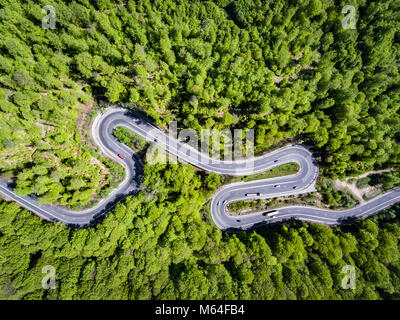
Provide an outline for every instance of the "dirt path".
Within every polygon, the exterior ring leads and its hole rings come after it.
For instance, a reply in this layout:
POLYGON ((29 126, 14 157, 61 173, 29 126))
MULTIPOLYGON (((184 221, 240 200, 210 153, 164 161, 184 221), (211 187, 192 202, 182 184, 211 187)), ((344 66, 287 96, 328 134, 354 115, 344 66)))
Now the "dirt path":
POLYGON ((348 189, 352 194, 361 204, 365 203, 364 196, 369 197, 379 194, 382 188, 378 187, 367 186, 363 188, 357 188, 357 180, 361 179, 373 174, 380 174, 390 172, 394 170, 392 167, 388 169, 371 171, 363 174, 355 178, 349 177, 344 180, 344 181, 337 179, 334 182, 334 187, 340 190, 348 189), (356 180, 352 183, 349 182, 350 179, 354 179, 356 180))

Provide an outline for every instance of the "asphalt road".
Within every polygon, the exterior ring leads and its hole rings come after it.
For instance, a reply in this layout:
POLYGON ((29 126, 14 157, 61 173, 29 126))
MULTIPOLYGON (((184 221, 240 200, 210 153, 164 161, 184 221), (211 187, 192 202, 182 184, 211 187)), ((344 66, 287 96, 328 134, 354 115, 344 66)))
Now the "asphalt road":
POLYGON ((213 221, 220 229, 233 232, 250 229, 272 223, 293 219, 297 219, 329 225, 339 224, 349 220, 367 217, 384 209, 400 201, 400 189, 394 189, 358 207, 348 210, 335 211, 303 206, 292 206, 279 209, 279 213, 271 217, 264 217, 261 212, 242 216, 232 216, 227 214, 226 207, 230 202, 248 199, 263 199, 296 194, 301 194, 315 191, 315 182, 318 175, 318 164, 306 147, 298 145, 291 145, 274 151, 265 155, 247 160, 231 161, 223 161, 215 160, 170 136, 154 125, 144 117, 135 111, 119 108, 110 108, 102 115, 97 117, 92 128, 92 134, 101 151, 124 166, 126 170, 126 177, 120 186, 93 208, 82 211, 72 211, 53 205, 39 205, 36 201, 35 197, 29 196, 20 197, 12 191, 13 186, 8 181, 0 180, 0 193, 46 220, 53 221, 59 221, 65 224, 80 227, 93 225, 120 201, 127 196, 139 192, 143 171, 143 164, 140 158, 129 148, 117 140, 113 134, 113 130, 120 126, 128 128, 183 161, 207 171, 226 175, 241 176, 262 172, 284 163, 295 162, 301 167, 298 173, 282 177, 230 184, 221 188, 214 196, 211 203, 211 210, 213 221), (119 159, 118 154, 123 155, 124 159, 119 159), (257 194, 252 196, 246 196, 246 194, 257 194))

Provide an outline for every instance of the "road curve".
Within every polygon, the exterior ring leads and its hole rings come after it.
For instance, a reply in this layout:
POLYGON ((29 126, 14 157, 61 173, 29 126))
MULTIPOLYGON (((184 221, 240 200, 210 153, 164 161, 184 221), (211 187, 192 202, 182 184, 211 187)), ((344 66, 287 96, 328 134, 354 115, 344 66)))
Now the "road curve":
POLYGON ((207 171, 226 175, 241 176, 262 172, 284 163, 295 162, 299 164, 300 170, 296 174, 275 178, 229 184, 219 189, 211 201, 211 212, 214 223, 222 230, 234 232, 247 230, 267 224, 292 219, 296 219, 329 225, 339 224, 349 219, 356 219, 369 216, 395 204, 400 201, 400 189, 394 189, 360 206, 347 210, 335 211, 303 206, 291 206, 279 209, 279 213, 272 217, 264 217, 261 212, 242 216, 227 215, 226 207, 230 202, 247 199, 263 199, 296 194, 301 194, 315 191, 315 184, 318 174, 318 164, 306 147, 298 145, 290 145, 262 156, 246 160, 228 161, 215 160, 199 152, 190 146, 165 133, 136 111, 116 107, 112 107, 96 118, 92 127, 92 134, 101 151, 109 157, 123 165, 126 171, 126 177, 119 187, 94 207, 83 211, 73 211, 54 205, 39 205, 34 196, 19 196, 13 192, 13 185, 10 181, 0 180, 0 193, 46 220, 57 221, 72 226, 83 227, 93 225, 119 202, 127 196, 139 192, 143 171, 143 164, 138 155, 125 145, 119 142, 113 134, 115 128, 121 126, 129 129, 164 149, 181 160, 207 171), (124 159, 119 158, 117 154, 123 155, 124 159), (257 194, 252 196, 246 196, 246 194, 257 194))

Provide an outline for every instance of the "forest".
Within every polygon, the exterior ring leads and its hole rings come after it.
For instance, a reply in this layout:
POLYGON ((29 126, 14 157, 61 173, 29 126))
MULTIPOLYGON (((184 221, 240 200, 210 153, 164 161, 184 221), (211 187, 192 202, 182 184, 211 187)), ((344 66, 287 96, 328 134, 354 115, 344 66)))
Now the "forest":
POLYGON ((400 299, 400 254, 399 250, 400 228, 400 206, 396 206, 372 218, 335 228, 292 221, 251 232, 236 234, 223 233, 212 224, 209 212, 204 205, 219 183, 219 176, 196 172, 191 165, 145 165, 144 190, 135 196, 130 196, 107 215, 105 219, 94 227, 85 229, 72 229, 63 225, 45 222, 13 203, 0 202, 0 299, 400 299), (354 266, 356 273, 355 290, 342 288, 342 268, 346 265, 354 266), (43 266, 55 267, 56 289, 42 289, 42 280, 45 275, 42 271, 43 266))
MULTIPOLYGON (((206 1, 157 0, 33 1, 1 0, 0 8, 0 178, 13 180, 19 195, 36 194, 40 203, 54 203, 76 209, 90 207, 119 184, 124 174, 122 168, 99 153, 90 138, 90 123, 103 101, 139 110, 163 128, 176 119, 180 128, 205 129, 255 129, 256 152, 262 153, 288 141, 309 144, 320 163, 321 175, 330 179, 357 175, 374 170, 393 169, 379 181, 387 190, 400 184, 400 1, 338 0, 224 0, 206 1), (356 10, 356 29, 346 29, 342 27, 343 5, 353 5, 356 10), (43 6, 55 7, 56 28, 42 28, 43 6)), ((71 229, 63 225, 47 223, 13 203, 2 201, 0 207, 0 298, 13 299, 319 299, 376 299, 399 298, 399 205, 373 218, 337 228, 294 222, 240 234, 224 234, 211 223, 208 200, 224 178, 198 171, 187 165, 145 165, 144 192, 128 198, 92 229, 71 229), (343 265, 354 265, 357 272, 357 289, 345 290, 340 287, 343 265), (42 265, 53 265, 57 271, 57 289, 42 290, 42 265)))
POLYGON ((43 203, 54 203, 79 208, 115 186, 121 177, 121 171, 84 144, 79 130, 75 130, 77 118, 100 99, 139 109, 161 126, 166 126, 172 120, 177 120, 181 128, 243 128, 256 130, 256 151, 263 152, 286 140, 294 139, 314 146, 324 174, 331 177, 342 177, 384 168, 394 168, 395 172, 385 176, 385 185, 392 187, 399 184, 400 139, 399 92, 399 1, 352 1, 358 12, 356 29, 343 29, 341 3, 332 1, 203 1, 107 1, 43 2, 5 0, 0 6, 0 125, 1 175, 14 180, 20 194, 36 193, 43 203), (44 15, 41 8, 50 4, 54 6, 56 13, 56 29, 43 29, 41 23, 44 15))

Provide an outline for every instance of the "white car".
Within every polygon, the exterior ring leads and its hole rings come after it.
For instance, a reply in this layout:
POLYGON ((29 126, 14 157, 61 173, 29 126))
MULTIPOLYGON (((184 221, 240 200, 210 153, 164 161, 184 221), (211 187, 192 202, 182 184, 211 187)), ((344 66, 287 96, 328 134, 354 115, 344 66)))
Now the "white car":
POLYGON ((274 188, 279 188, 281 186, 279 185, 274 185, 274 188))

